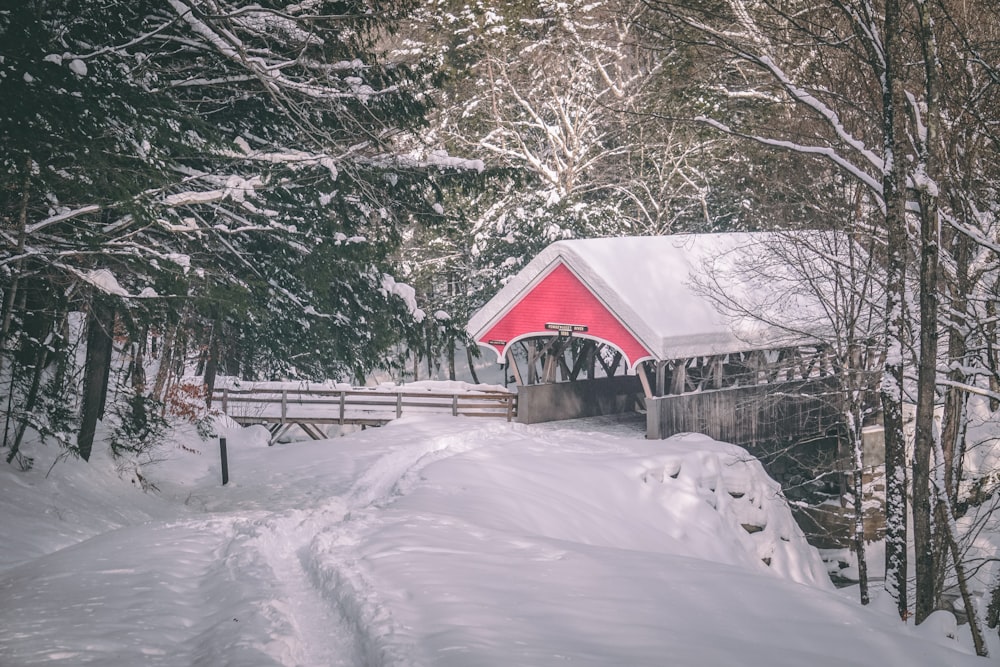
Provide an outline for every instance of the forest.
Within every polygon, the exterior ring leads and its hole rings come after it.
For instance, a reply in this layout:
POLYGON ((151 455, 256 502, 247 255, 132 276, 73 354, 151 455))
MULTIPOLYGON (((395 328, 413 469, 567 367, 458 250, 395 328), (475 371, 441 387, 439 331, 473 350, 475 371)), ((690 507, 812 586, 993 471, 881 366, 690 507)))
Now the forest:
MULTIPOLYGON (((829 310, 848 400, 875 381, 886 433, 886 581, 901 616, 921 621, 940 606, 943 590, 982 565, 963 558, 969 518, 997 493, 998 472, 966 468, 971 451, 988 445, 969 432, 972 400, 1000 409, 1000 235, 1000 17, 992 0, 299 0, 26 0, 0 8, 0 404, 4 422, 0 451, 9 465, 31 467, 20 446, 34 437, 86 460, 94 449, 98 422, 111 424, 109 447, 124 456, 151 446, 167 429, 166 419, 210 394, 217 376, 362 382, 376 370, 415 380, 455 367, 455 354, 472 355, 464 328, 469 315, 542 248, 559 239, 729 231, 824 230, 864 249, 868 264, 847 266, 829 310), (904 414, 913 408, 913 439, 904 434, 904 414)), ((984 624, 1000 626, 999 581, 984 624)), ((866 406, 851 400, 847 423, 860 427, 866 406)), ((977 650, 986 651, 973 614, 977 650)))

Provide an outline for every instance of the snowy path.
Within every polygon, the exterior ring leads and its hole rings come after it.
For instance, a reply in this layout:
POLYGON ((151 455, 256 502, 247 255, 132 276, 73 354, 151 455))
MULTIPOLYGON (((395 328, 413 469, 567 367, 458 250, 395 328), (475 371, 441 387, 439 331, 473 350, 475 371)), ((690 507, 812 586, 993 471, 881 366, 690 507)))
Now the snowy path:
POLYGON ((304 667, 349 667, 358 664, 353 634, 332 602, 324 596, 306 565, 308 544, 319 523, 326 521, 339 521, 343 514, 338 498, 329 505, 314 510, 294 511, 284 516, 267 518, 259 528, 251 546, 262 554, 272 573, 276 589, 276 599, 272 604, 274 610, 280 613, 290 628, 287 651, 278 656, 282 665, 300 665, 304 667))
POLYGON ((831 588, 818 556, 807 547, 773 481, 742 450, 697 436, 662 443, 592 430, 590 425, 539 428, 448 418, 406 420, 336 440, 269 447, 253 431, 230 433, 230 486, 219 484, 218 449, 179 455, 147 472, 161 491, 147 495, 90 464, 62 464, 52 473, 16 477, 0 472, 0 519, 7 542, 0 541, 0 666, 211 667, 447 667, 577 664, 591 667, 748 664, 796 667, 806 664, 880 665, 905 667, 979 664, 942 633, 925 639, 876 609, 864 609, 831 588))
MULTIPOLYGON (((294 507, 242 523, 252 539, 237 549, 252 549, 262 557, 274 584, 274 600, 267 602, 267 616, 273 625, 272 636, 276 638, 265 650, 284 667, 315 667, 386 664, 385 649, 374 638, 363 611, 377 595, 371 586, 361 585, 357 573, 346 559, 331 563, 322 550, 332 542, 351 545, 358 522, 364 530, 372 517, 366 510, 381 508, 404 493, 427 464, 469 449, 470 438, 461 434, 427 439, 414 446, 397 446, 369 455, 367 466, 347 489, 343 479, 300 480, 294 485, 272 484, 272 490, 282 495, 282 503, 294 507)), ((226 513, 259 512, 259 493, 254 492, 245 500, 237 500, 226 508, 226 513)), ((209 506, 219 502, 218 497, 202 501, 209 506)), ((255 575, 251 566, 243 576, 255 575)))
MULTIPOLYGON (((380 649, 371 645, 371 632, 356 612, 375 596, 375 591, 338 588, 336 581, 359 581, 349 572, 333 572, 321 553, 323 546, 354 533, 358 521, 366 525, 373 513, 403 493, 428 463, 468 449, 467 438, 456 435, 420 439, 415 443, 396 445, 360 435, 357 448, 344 448, 341 441, 296 444, 281 448, 246 448, 235 442, 231 451, 232 485, 220 487, 213 458, 182 458, 164 467, 202 465, 205 470, 185 472, 191 484, 161 483, 163 502, 150 520, 149 498, 142 498, 145 512, 132 514, 141 524, 103 530, 93 537, 35 559, 0 574, 0 665, 81 664, 92 661, 112 667, 136 665, 274 667, 328 667, 383 664, 380 649), (69 608, 73 626, 50 623, 51 609, 69 608), (100 615, 101 626, 89 627, 88 619, 100 615), (285 459, 275 467, 275 456, 285 459)), ((128 509, 118 509, 123 523, 128 522, 128 509)))

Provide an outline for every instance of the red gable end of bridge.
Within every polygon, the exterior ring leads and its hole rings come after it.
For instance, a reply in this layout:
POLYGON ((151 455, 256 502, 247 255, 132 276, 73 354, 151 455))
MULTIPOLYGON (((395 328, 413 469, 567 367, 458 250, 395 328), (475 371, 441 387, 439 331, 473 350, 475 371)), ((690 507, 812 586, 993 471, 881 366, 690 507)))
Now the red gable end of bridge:
POLYGON ((564 264, 560 263, 527 293, 490 329, 477 340, 479 344, 494 348, 502 358, 509 344, 520 338, 536 335, 557 335, 555 331, 545 325, 555 324, 574 325, 586 327, 586 332, 575 332, 574 336, 596 339, 611 344, 621 350, 630 366, 643 358, 653 356, 628 330, 612 312, 564 264))

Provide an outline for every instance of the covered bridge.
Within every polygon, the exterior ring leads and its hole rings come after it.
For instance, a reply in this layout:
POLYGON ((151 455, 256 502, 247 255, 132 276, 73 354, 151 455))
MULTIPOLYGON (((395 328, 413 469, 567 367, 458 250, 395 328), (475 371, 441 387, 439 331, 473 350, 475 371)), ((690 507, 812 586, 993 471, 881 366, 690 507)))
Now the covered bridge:
POLYGON ((830 397, 834 385, 831 361, 818 333, 824 319, 818 316, 806 290, 787 289, 790 273, 769 262, 767 248, 774 235, 741 233, 612 238, 562 241, 551 244, 514 276, 470 321, 467 329, 474 340, 508 366, 519 387, 518 420, 529 423, 638 410, 646 412, 647 438, 663 438, 679 432, 693 431, 738 444, 826 431, 836 420, 830 397), (763 312, 781 313, 782 322, 764 323, 763 312))

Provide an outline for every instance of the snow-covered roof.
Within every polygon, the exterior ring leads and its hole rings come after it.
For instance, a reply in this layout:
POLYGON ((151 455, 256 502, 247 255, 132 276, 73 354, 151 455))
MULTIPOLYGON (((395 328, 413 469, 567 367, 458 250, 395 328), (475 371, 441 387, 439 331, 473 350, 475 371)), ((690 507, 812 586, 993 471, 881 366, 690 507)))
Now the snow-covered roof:
MULTIPOLYGON (((480 339, 559 264, 565 265, 603 303, 649 352, 647 359, 667 360, 779 347, 803 342, 811 336, 798 325, 791 331, 767 324, 751 314, 759 311, 764 320, 772 318, 774 312, 792 314, 813 311, 813 315, 797 318, 821 327, 822 323, 804 290, 787 290, 791 270, 774 266, 762 267, 767 261, 769 244, 787 240, 789 236, 767 233, 724 233, 642 237, 625 237, 560 241, 550 245, 531 261, 470 319, 467 330, 477 342, 502 354, 501 348, 480 339), (783 282, 782 293, 778 292, 775 282, 783 282), (749 312, 735 313, 744 308, 749 312)), ((551 335, 552 331, 525 332, 521 335, 551 335)), ((643 359, 628 359, 632 368, 643 359)))

